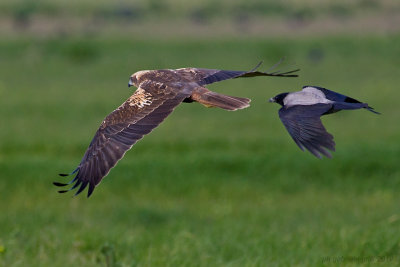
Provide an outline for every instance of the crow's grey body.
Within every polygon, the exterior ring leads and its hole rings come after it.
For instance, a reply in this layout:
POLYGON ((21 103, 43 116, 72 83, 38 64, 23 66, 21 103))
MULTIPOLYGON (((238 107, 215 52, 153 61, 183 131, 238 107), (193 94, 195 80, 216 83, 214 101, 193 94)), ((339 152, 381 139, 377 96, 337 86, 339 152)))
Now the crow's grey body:
POLYGON ((286 107, 297 105, 310 105, 322 103, 327 104, 334 102, 326 98, 325 94, 321 91, 315 88, 311 87, 304 87, 302 91, 294 92, 289 94, 284 98, 283 102, 286 107))
POLYGON ((357 100, 341 94, 334 92, 324 88, 312 86, 304 86, 300 92, 284 93, 278 95, 270 99, 270 102, 275 102, 283 106, 279 111, 279 116, 282 122, 297 145, 304 151, 304 147, 317 157, 320 158, 324 155, 331 158, 331 155, 328 150, 335 151, 335 143, 332 135, 328 133, 321 122, 320 117, 324 115, 334 113, 344 109, 357 109, 364 108, 374 113, 380 114, 372 109, 367 103, 363 103, 357 100))

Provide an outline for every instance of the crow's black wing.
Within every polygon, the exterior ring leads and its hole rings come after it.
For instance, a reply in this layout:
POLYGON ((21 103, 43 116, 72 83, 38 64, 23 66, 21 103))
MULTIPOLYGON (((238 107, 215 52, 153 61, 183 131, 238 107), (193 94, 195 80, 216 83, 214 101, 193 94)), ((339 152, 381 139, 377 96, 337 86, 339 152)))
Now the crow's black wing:
POLYGON ((347 109, 357 109, 364 108, 376 114, 380 114, 380 113, 376 111, 366 103, 361 102, 355 99, 339 93, 329 90, 325 88, 314 86, 303 86, 303 90, 307 90, 308 87, 315 88, 319 90, 324 93, 325 96, 328 100, 335 101, 334 109, 336 110, 347 109))
POLYGON ((328 157, 332 156, 326 149, 333 151, 335 151, 335 144, 333 140, 333 136, 327 132, 319 118, 332 107, 330 104, 316 104, 314 105, 299 105, 286 108, 287 107, 282 107, 279 111, 279 117, 296 144, 304 151, 304 147, 317 157, 321 158, 322 154, 328 157))
POLYGON ((329 90, 328 89, 316 86, 303 86, 302 90, 307 90, 307 88, 314 88, 319 90, 324 93, 325 97, 330 100, 332 101, 343 102, 356 103, 360 103, 359 101, 342 94, 329 90), (346 100, 347 98, 347 102, 346 100))

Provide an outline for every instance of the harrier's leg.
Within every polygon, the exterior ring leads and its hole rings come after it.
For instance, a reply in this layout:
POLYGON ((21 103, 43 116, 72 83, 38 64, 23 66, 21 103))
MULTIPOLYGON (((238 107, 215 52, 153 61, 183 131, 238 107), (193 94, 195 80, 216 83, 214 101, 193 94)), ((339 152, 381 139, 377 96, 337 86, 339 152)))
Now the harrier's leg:
POLYGON ((207 107, 218 107, 224 109, 233 111, 239 109, 243 109, 249 107, 250 99, 225 95, 210 91, 206 88, 202 87, 197 87, 193 92, 191 96, 188 101, 194 101, 198 102, 207 107))

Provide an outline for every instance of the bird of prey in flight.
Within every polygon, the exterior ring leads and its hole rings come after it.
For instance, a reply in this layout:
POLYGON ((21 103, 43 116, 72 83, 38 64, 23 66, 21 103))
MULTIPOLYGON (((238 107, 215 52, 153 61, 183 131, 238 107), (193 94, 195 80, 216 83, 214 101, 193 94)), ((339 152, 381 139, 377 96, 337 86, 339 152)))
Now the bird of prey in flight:
POLYGON ((279 111, 279 117, 296 144, 304 151, 304 147, 319 159, 324 155, 327 157, 332 157, 328 150, 335 151, 335 143, 332 135, 327 132, 320 119, 321 116, 337 112, 341 110, 366 109, 376 114, 380 114, 367 104, 352 98, 332 91, 324 88, 313 86, 304 86, 301 91, 288 93, 282 93, 270 99, 269 102, 275 102, 283 106, 279 111))
MULTIPOLYGON (((64 186, 73 184, 69 190, 59 190, 60 194, 79 187, 75 195, 79 194, 89 185, 87 197, 92 194, 93 190, 132 146, 145 135, 149 133, 155 128, 182 102, 198 102, 207 107, 217 107, 227 110, 237 110, 249 107, 250 99, 225 95, 213 92, 203 86, 232 78, 263 76, 282 77, 297 77, 296 73, 298 69, 286 72, 274 71, 261 72, 257 70, 261 63, 259 63, 252 71, 238 71, 211 69, 191 68, 152 70, 138 71, 130 77, 128 85, 137 87, 136 91, 120 106, 106 117, 95 134, 78 167, 71 174, 59 174, 65 176, 75 174, 74 178, 68 183, 53 182, 57 186, 64 186)), ((278 62, 273 68, 281 62, 278 62)))

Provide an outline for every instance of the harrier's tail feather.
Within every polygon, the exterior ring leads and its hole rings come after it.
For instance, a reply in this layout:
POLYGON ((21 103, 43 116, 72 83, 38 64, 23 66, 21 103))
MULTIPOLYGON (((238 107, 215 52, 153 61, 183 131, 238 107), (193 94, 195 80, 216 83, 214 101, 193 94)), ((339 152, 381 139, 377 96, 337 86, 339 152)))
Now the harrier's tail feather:
POLYGON ((209 107, 217 107, 228 110, 235 111, 233 110, 243 109, 249 107, 250 99, 246 98, 237 97, 220 94, 214 92, 210 92, 209 94, 203 96, 205 97, 199 102, 202 104, 209 107))
POLYGON ((195 89, 191 97, 191 99, 200 103, 207 107, 218 107, 223 109, 232 111, 249 107, 250 99, 225 95, 210 91, 205 88, 199 88, 195 89))

